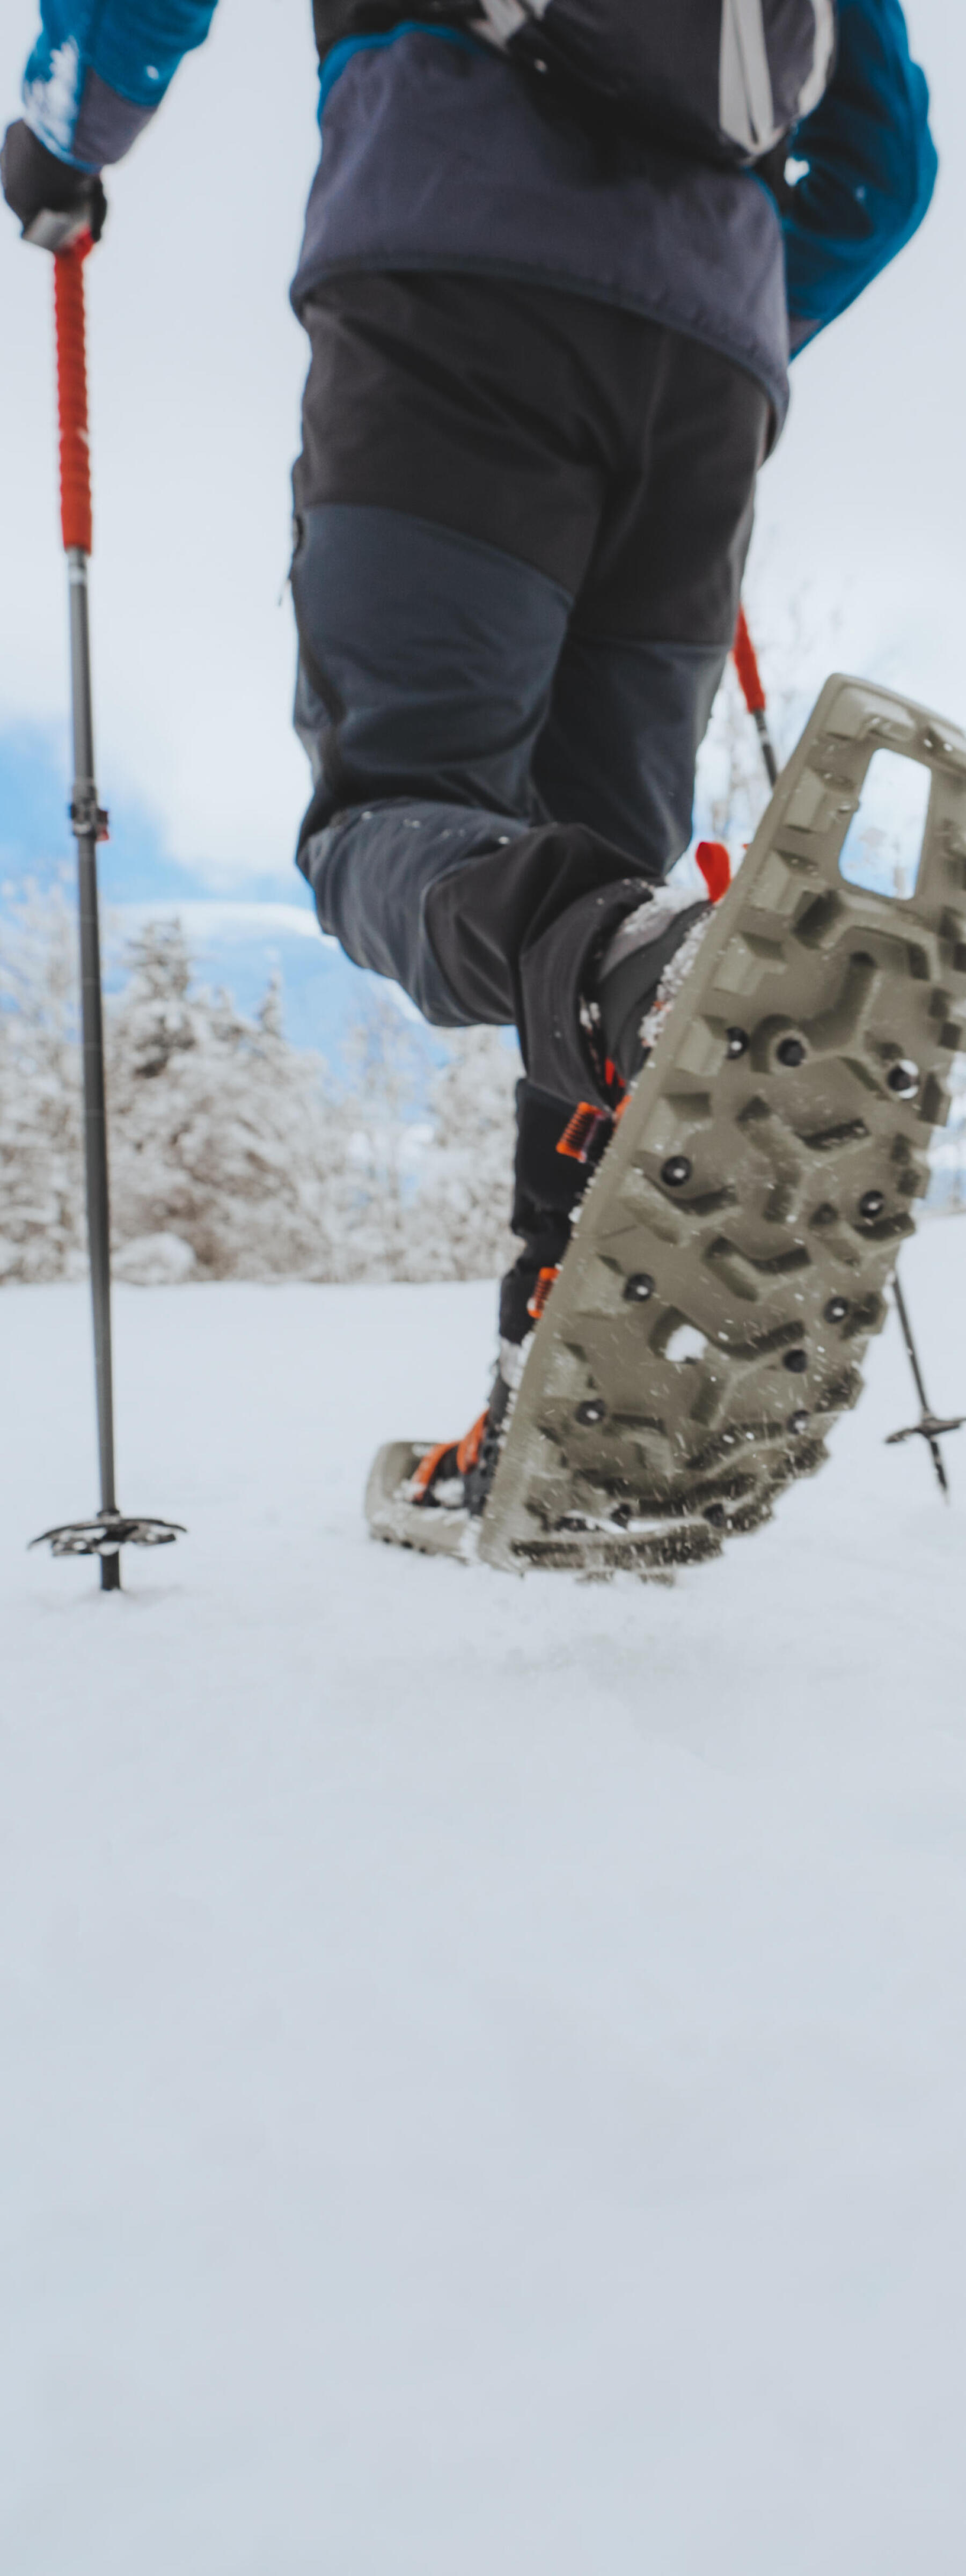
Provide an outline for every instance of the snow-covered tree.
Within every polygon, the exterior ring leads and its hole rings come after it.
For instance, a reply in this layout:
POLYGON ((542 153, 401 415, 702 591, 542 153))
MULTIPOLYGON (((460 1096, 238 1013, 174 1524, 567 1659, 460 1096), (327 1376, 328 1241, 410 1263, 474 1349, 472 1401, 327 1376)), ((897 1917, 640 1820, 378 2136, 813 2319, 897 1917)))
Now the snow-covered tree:
POLYGON ((207 1277, 329 1275, 338 1270, 345 1181, 342 1123, 324 1089, 320 1059, 294 1051, 284 1040, 277 990, 271 985, 256 1020, 243 1018, 227 993, 193 988, 190 955, 179 923, 149 923, 128 948, 129 980, 107 1016, 107 1056, 113 1226, 118 1244, 148 1248, 160 1236, 188 1246, 197 1272, 207 1277))
POLYGON ((347 1084, 339 1102, 351 1177, 342 1276, 415 1280, 491 1276, 512 1256, 508 1225, 514 1140, 514 1092, 520 1058, 499 1030, 484 1028, 434 1034, 433 1057, 421 1028, 404 1013, 397 998, 368 995, 349 1036, 347 1084))
MULTIPOLYGON (((460 1277, 490 1273, 505 1261, 513 1138, 514 1053, 495 1030, 458 1032, 431 1045, 397 998, 365 991, 348 1041, 344 1079, 337 1083, 319 1058, 291 1048, 285 1040, 280 987, 271 981, 255 1018, 241 1015, 229 994, 197 986, 182 927, 171 919, 147 923, 123 952, 123 988, 108 999, 105 1013, 113 1254, 117 1275, 130 1279, 299 1276, 338 1280, 460 1277)), ((6 907, 0 981, 0 1277, 28 1280, 59 1277, 85 1260, 75 915, 72 902, 57 888, 52 896, 35 892, 6 907)))
POLYGON ((420 1171, 417 1209, 420 1222, 421 1276, 453 1279, 491 1276, 507 1267, 517 1249, 509 1233, 515 1127, 514 1094, 521 1068, 519 1056, 502 1031, 485 1027, 457 1032, 449 1038, 445 1062, 436 1077, 431 1096, 431 1133, 420 1171))
POLYGON ((81 1168, 80 1062, 77 1040, 77 961, 73 914, 61 886, 46 892, 31 884, 20 895, 5 889, 0 942, 0 1280, 39 1281, 63 1276, 82 1261, 84 1244, 81 1168))
POLYGON ((416 1213, 414 1169, 426 1131, 423 1123, 429 1058, 421 1027, 405 1015, 398 998, 369 991, 357 1009, 346 1044, 347 1079, 334 1104, 347 1177, 343 1200, 345 1228, 339 1276, 384 1280, 426 1276, 419 1266, 419 1221, 416 1213))

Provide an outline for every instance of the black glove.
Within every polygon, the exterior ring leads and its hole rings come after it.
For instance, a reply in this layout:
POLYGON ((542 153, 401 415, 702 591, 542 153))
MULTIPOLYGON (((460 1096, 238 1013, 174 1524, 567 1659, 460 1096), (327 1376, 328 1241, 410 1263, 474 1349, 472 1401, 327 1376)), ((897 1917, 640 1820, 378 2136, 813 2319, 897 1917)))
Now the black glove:
POLYGON ((95 242, 100 238, 107 212, 107 201, 100 177, 62 162, 44 146, 22 119, 8 126, 0 155, 0 174, 5 200, 21 222, 23 237, 51 250, 63 248, 82 230, 89 229, 95 242))

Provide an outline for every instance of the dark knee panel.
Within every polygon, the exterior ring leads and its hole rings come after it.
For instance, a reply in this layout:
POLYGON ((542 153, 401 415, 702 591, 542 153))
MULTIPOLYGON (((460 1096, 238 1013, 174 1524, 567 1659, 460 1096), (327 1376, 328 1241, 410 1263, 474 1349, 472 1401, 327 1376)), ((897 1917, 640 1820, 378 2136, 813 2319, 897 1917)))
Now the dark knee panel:
MULTIPOLYGON (((347 808, 316 830, 309 808, 297 860, 311 885, 322 930, 336 937, 352 961, 399 983, 431 1024, 452 1027, 475 1024, 480 1015, 461 975, 452 981, 427 928, 427 902, 438 880, 487 855, 498 859, 527 828, 509 817, 454 804, 409 798, 347 808)), ((513 1021, 512 1006, 482 1015, 498 1021, 513 1021)))
POLYGON ((575 619, 556 674, 550 713, 534 755, 534 784, 544 809, 558 821, 588 825, 615 843, 656 882, 663 877, 687 848, 691 835, 695 764, 727 658, 726 648, 716 645, 602 640, 582 633, 575 619))
POLYGON ((330 503, 307 510, 301 517, 292 575, 301 664, 295 722, 312 762, 317 794, 312 828, 346 805, 406 796, 460 803, 523 818, 528 816, 532 752, 546 714, 571 602, 567 593, 537 570, 478 540, 396 510, 362 504, 330 503))

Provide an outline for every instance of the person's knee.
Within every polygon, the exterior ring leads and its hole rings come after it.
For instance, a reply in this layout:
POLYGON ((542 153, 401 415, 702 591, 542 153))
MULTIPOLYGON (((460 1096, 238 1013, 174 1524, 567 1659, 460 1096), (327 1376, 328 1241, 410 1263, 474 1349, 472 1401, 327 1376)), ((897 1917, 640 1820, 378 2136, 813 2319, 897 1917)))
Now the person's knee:
POLYGON ((499 814, 437 801, 407 798, 336 807, 322 787, 309 810, 297 853, 299 866, 311 885, 322 930, 336 937, 352 961, 399 982, 431 1023, 447 1026, 471 1025, 480 1018, 512 1021, 513 1009, 478 1012, 459 979, 454 985, 438 952, 428 924, 429 899, 438 882, 459 872, 466 863, 500 854, 527 828, 499 814))

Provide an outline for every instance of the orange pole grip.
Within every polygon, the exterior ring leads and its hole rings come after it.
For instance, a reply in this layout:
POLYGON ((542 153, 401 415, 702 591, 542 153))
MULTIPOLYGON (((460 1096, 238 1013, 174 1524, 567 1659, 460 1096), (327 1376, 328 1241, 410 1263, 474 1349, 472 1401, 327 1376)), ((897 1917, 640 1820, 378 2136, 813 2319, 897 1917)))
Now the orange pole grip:
POLYGON ((732 649, 739 680, 749 713, 753 716, 764 713, 766 702, 755 651, 748 628, 743 608, 740 604, 732 649))
POLYGON ((56 254, 53 261, 55 302, 62 536, 65 551, 76 547, 88 555, 92 552, 92 511, 89 452, 83 262, 93 245, 88 232, 67 249, 56 254))

